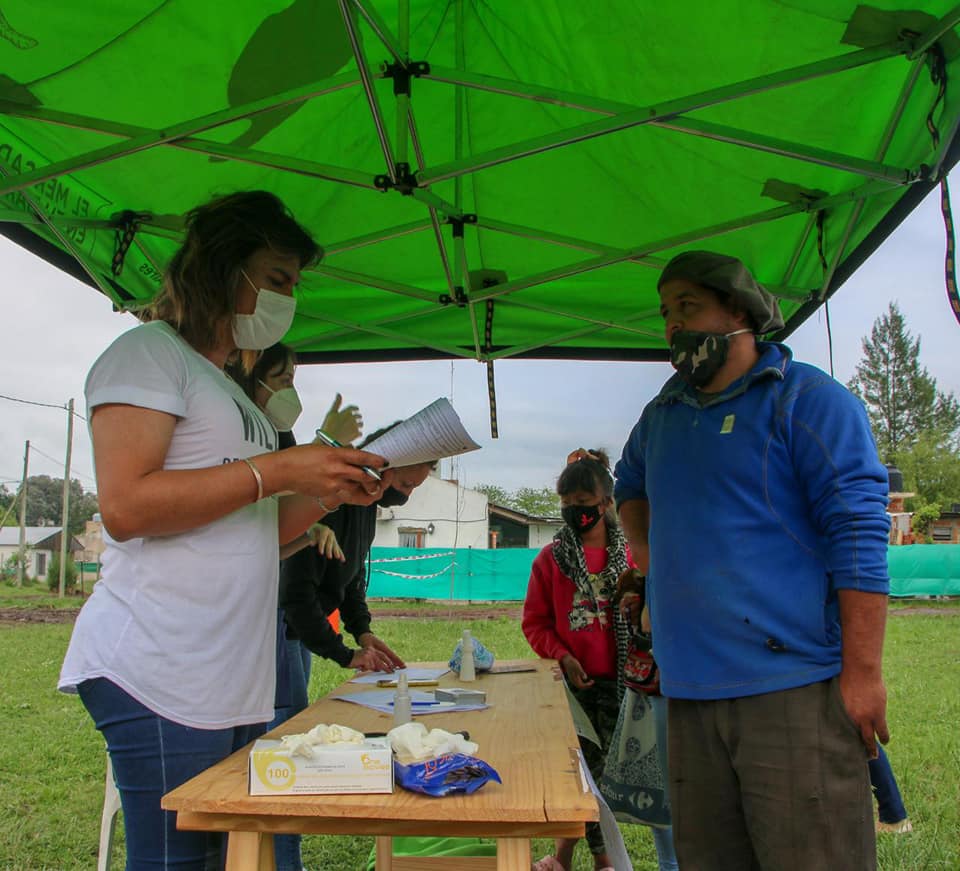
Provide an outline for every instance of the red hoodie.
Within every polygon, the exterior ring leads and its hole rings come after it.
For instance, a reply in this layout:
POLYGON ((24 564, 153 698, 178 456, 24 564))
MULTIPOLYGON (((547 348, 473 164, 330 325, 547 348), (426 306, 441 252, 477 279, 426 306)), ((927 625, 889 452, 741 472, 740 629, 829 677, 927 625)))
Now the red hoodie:
MULTIPOLYGON (((574 656, 590 678, 616 679, 617 654, 613 607, 607 599, 597 601, 603 620, 595 616, 588 626, 579 630, 570 630, 569 615, 575 600, 580 598, 575 583, 562 573, 555 560, 552 543, 542 549, 533 563, 523 611, 522 629, 532 649, 542 658, 561 659, 567 652, 574 656)), ((585 547, 584 552, 587 570, 595 574, 603 570, 607 562, 606 547, 585 547)))

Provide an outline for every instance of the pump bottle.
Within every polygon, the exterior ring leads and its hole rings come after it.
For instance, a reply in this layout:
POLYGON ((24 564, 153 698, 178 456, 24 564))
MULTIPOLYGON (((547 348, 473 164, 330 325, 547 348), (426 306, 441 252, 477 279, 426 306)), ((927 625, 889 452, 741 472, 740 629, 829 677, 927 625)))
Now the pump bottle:
POLYGON ((461 645, 461 663, 459 677, 461 681, 467 682, 471 682, 476 680, 474 653, 474 643, 472 637, 471 630, 465 628, 463 631, 461 645))

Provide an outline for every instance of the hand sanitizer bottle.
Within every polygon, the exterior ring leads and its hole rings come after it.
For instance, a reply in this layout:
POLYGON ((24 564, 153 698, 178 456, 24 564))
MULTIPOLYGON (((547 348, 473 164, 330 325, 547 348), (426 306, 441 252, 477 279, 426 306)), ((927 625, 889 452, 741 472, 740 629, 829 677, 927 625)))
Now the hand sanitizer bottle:
POLYGON ((400 726, 411 722, 412 714, 411 698, 409 692, 407 675, 405 671, 401 671, 398 675, 398 680, 393 703, 394 726, 400 726))
POLYGON ((462 635, 461 650, 461 663, 459 677, 461 681, 468 682, 476 681, 474 654, 474 643, 472 637, 471 630, 465 628, 462 635))

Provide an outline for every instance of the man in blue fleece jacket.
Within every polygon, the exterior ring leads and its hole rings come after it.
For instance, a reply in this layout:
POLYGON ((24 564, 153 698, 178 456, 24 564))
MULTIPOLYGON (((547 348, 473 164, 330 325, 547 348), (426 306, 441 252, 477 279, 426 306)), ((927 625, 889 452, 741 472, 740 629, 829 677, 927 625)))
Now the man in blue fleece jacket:
POLYGON ((634 560, 648 574, 648 602, 663 694, 669 697, 670 793, 679 866, 714 870, 875 869, 875 839, 867 760, 876 754, 876 739, 888 741, 881 659, 887 602, 887 480, 861 402, 820 369, 794 361, 788 347, 756 338, 783 326, 778 304, 738 259, 696 250, 668 262, 658 282, 666 335, 676 373, 645 408, 617 464, 615 496, 634 560))

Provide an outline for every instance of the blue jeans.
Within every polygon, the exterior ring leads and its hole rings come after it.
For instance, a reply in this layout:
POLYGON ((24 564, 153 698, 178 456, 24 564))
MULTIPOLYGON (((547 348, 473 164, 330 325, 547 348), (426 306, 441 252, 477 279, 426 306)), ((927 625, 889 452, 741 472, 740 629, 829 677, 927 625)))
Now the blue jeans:
MULTIPOLYGON (((278 691, 274 720, 269 724, 268 729, 272 729, 289 719, 307 707, 309 678, 313 654, 299 640, 287 639, 281 634, 285 648, 284 655, 277 655, 278 668, 277 685, 287 688, 282 699, 278 691), (280 670, 285 671, 281 676, 280 670)), ((276 871, 301 871, 302 865, 300 835, 274 835, 276 871)), ((281 619, 279 631, 285 632, 285 625, 281 619)))
POLYGON ((895 823, 906 819, 908 815, 888 758, 885 753, 882 746, 877 743, 878 757, 868 762, 871 785, 878 805, 879 820, 884 823, 895 823))
POLYGON ((220 868, 225 858, 222 853, 224 841, 222 834, 176 830, 176 813, 163 810, 160 805, 161 797, 242 747, 264 732, 264 724, 209 730, 180 725, 155 714, 109 680, 98 678, 82 682, 77 688, 81 699, 107 743, 123 810, 128 871, 154 868, 184 871, 206 871, 220 868))
MULTIPOLYGON (((665 785, 669 782, 668 769, 668 710, 667 699, 661 696, 652 696, 648 697, 653 709, 657 736, 657 756, 665 785)), ((674 846, 672 827, 651 827, 658 860, 659 871, 678 871, 679 867, 674 846)))

